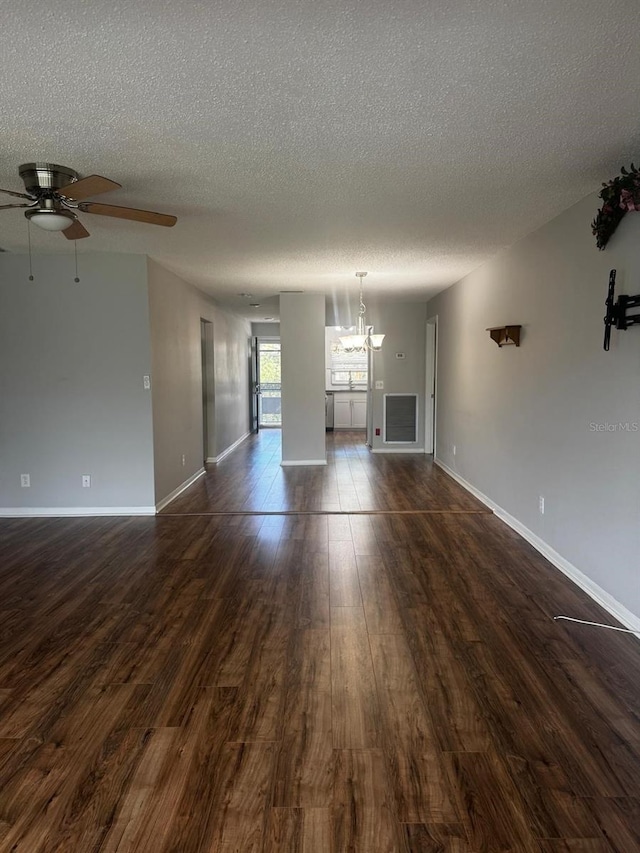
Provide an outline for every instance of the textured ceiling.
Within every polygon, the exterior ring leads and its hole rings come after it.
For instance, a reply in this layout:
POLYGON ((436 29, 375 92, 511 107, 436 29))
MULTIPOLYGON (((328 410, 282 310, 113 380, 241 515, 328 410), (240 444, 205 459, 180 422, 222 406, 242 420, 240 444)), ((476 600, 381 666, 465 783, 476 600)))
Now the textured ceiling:
MULTIPOLYGON (((245 311, 261 320, 282 289, 322 290, 335 295, 356 287, 355 269, 368 269, 367 291, 403 298, 425 298, 597 188, 640 152, 640 51, 637 44, 637 0, 395 0, 291 0, 228 2, 145 0, 0 0, 1 117, 0 187, 21 190, 18 164, 41 159, 73 167, 83 175, 98 172, 124 185, 101 200, 175 213, 180 221, 172 230, 84 215, 93 237, 77 245, 82 250, 143 252, 240 311, 248 306, 238 292, 251 292, 262 307, 245 311)), ((0 247, 17 252, 26 250, 26 222, 20 210, 0 212, 0 247)), ((31 228, 36 251, 71 251, 64 238, 31 228)))

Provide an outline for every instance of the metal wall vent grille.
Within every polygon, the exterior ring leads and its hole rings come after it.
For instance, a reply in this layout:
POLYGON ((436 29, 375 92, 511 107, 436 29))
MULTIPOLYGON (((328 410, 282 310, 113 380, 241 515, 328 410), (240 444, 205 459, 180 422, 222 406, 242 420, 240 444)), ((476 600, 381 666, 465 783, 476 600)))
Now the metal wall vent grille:
POLYGON ((415 443, 417 439, 417 406, 418 398, 417 394, 384 394, 384 443, 415 443))

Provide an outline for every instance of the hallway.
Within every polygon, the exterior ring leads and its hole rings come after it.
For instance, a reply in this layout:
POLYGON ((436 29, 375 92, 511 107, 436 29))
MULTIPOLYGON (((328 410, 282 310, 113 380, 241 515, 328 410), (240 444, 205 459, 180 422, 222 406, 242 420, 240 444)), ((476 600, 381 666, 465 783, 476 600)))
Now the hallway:
POLYGON ((640 645, 631 636, 553 622, 557 612, 609 623, 610 617, 491 513, 423 456, 372 456, 352 433, 332 437, 328 468, 281 470, 275 431, 248 440, 156 518, 0 519, 0 850, 124 853, 347 853, 497 853, 501 851, 632 853, 640 849, 640 645))
POLYGON ((209 465, 205 475, 169 505, 162 514, 225 512, 340 512, 474 511, 489 512, 485 506, 455 483, 422 453, 374 454, 365 446, 365 431, 338 430, 327 433, 327 466, 297 467, 281 467, 281 430, 262 430, 259 434, 250 436, 233 453, 216 465, 209 465))

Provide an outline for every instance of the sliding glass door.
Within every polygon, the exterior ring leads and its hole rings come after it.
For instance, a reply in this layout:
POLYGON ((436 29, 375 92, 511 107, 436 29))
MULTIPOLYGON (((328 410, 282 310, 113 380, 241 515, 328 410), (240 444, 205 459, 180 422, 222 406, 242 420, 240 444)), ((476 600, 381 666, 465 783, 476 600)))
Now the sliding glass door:
POLYGON ((259 427, 281 427, 281 349, 279 341, 257 339, 257 350, 258 384, 259 389, 258 400, 258 411, 259 427))

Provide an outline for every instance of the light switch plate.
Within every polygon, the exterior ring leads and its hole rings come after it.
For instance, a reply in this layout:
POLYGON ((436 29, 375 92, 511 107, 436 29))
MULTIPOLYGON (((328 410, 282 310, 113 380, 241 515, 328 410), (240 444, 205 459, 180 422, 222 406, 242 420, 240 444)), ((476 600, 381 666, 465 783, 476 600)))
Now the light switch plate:
POLYGON ((375 389, 378 390, 383 390, 384 388, 384 382, 381 380, 376 380, 375 383, 375 389))

